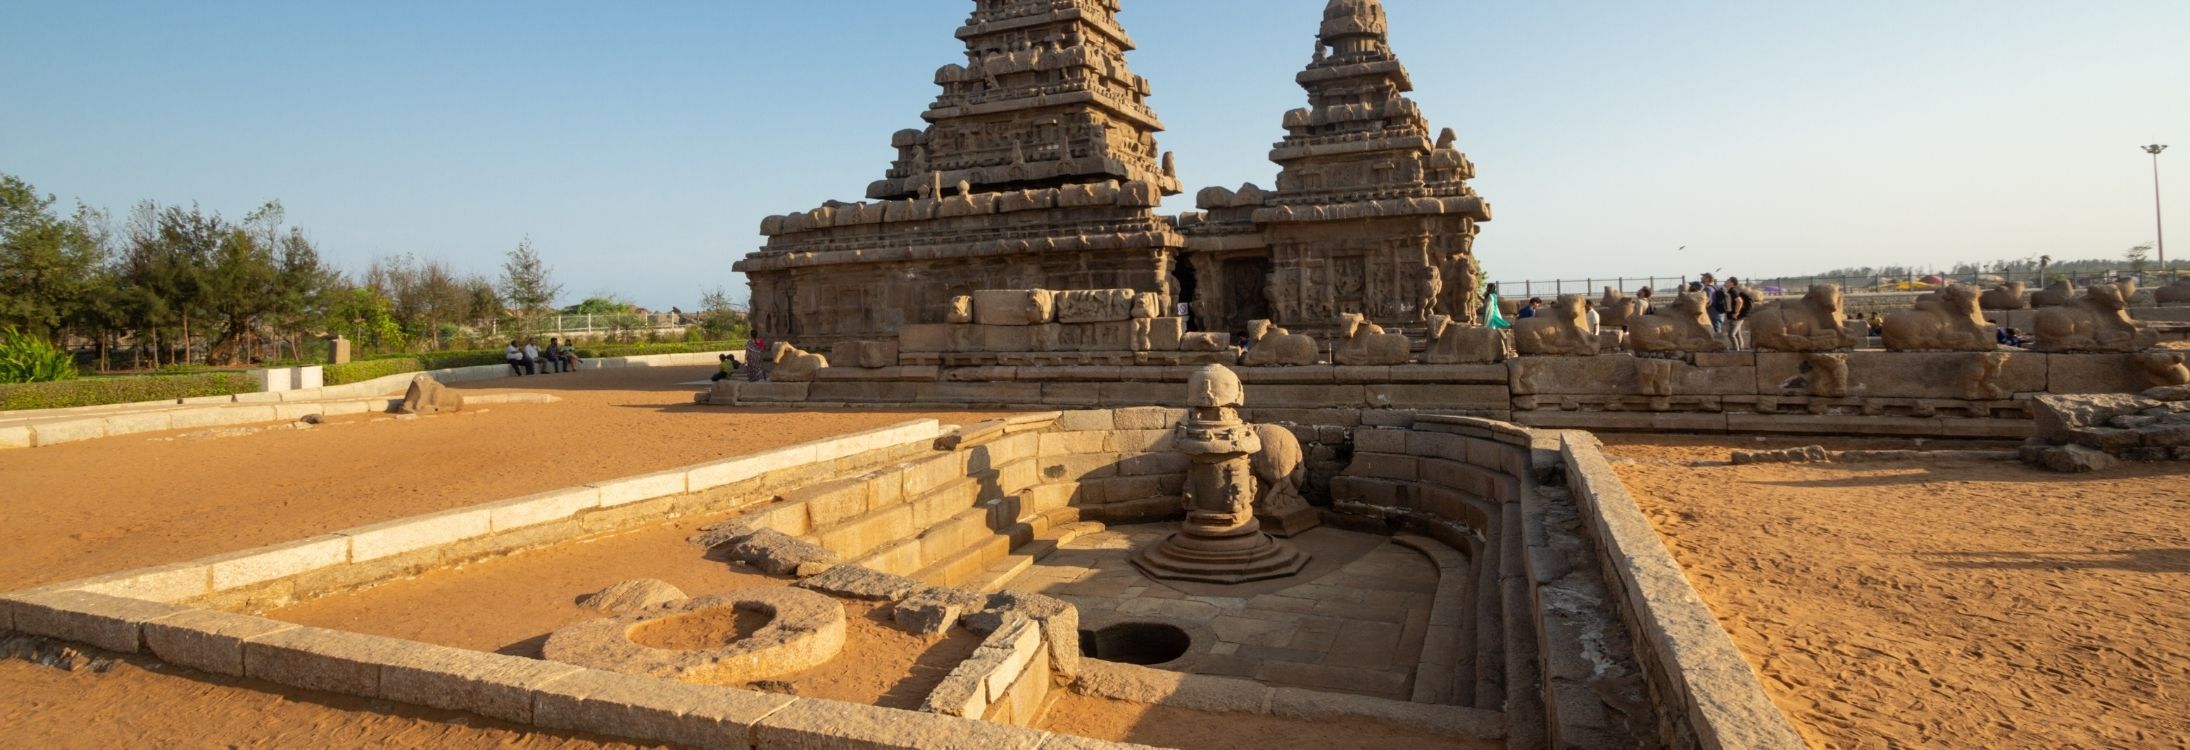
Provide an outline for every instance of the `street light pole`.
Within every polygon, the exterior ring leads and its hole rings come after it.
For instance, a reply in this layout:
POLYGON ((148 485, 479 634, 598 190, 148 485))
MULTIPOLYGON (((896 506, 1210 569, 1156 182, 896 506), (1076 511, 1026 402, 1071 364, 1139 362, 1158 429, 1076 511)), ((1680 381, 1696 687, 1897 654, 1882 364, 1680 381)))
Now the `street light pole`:
POLYGON ((2169 147, 2163 144, 2152 144, 2140 148, 2151 155, 2153 163, 2155 211, 2156 240, 2159 266, 2163 272, 2168 271, 2164 242, 2164 226, 2160 187, 2160 180, 2157 157, 2169 147))

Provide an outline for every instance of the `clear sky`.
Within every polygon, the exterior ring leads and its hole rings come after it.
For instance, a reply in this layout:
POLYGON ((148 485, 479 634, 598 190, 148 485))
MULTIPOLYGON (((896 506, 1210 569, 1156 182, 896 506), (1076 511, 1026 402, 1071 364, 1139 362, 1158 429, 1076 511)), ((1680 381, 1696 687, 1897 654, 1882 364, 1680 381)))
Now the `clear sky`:
MULTIPOLYGON (((606 291, 651 307, 692 306, 705 286, 745 290, 729 264, 758 246, 760 218, 860 196, 888 164, 892 131, 921 126, 936 67, 964 59, 952 33, 972 5, 965 0, 643 2, 116 2, 108 0, 0 0, 0 168, 60 196, 123 212, 138 199, 197 204, 236 217, 275 197, 336 262, 355 271, 376 255, 411 252, 491 275, 504 252, 528 234, 575 298, 606 291)), ((2135 146, 2171 142, 2175 258, 2190 261, 2190 6, 2181 0, 1929 0, 1586 2, 1575 0, 1387 0, 1395 42, 1434 126, 1455 128, 1497 213, 1476 246, 1494 280, 1690 273, 1779 274, 1847 265, 1936 264, 2033 256, 2110 257, 2154 237, 2149 161, 2135 146)), ((1168 200, 1166 211, 1191 210, 1193 188, 1271 182, 1281 114, 1305 101, 1291 78, 1308 60, 1323 0, 1125 0, 1123 20, 1142 47, 1129 60, 1151 82, 1189 193, 1168 200)))

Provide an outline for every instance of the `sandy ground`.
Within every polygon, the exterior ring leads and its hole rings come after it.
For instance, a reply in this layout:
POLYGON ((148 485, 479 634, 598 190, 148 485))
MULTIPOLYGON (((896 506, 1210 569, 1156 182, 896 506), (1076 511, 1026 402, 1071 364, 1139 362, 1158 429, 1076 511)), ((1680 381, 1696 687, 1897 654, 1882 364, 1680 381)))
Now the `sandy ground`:
MULTIPOLYGON (((1814 441, 1711 441, 1639 437, 1607 439, 1618 471, 1776 701, 1814 746, 1825 748, 1981 747, 2182 748, 2190 730, 2190 523, 2190 465, 2135 465, 2098 477, 2058 475, 2006 462, 1968 461, 1726 466, 1726 446, 1778 448, 1814 441)), ((1864 440, 1860 447, 1905 447, 1864 440)))
POLYGON ((1186 748, 1251 748, 1255 750, 1330 750, 1340 748, 1376 748, 1380 750, 1489 750, 1503 747, 1503 742, 1475 742, 1404 729, 1366 719, 1314 721, 1215 713, 1098 698, 1060 691, 1041 728, 1051 731, 1163 747, 1186 748))
MULTIPOLYGON (((587 542, 559 545, 316 600, 269 612, 267 616, 289 622, 537 658, 548 635, 563 627, 604 615, 575 604, 578 598, 623 580, 656 577, 695 597, 740 588, 786 586, 790 579, 767 576, 709 556, 686 539, 718 518, 681 520, 587 542)), ((917 708, 930 690, 979 644, 980 636, 955 628, 949 637, 930 640, 891 627, 887 608, 847 600, 847 646, 835 659, 813 669, 777 677, 766 689, 808 696, 901 708, 917 708)))
POLYGON ((981 414, 872 411, 761 410, 695 406, 690 397, 700 388, 677 383, 706 379, 713 367, 608 370, 480 381, 453 386, 462 392, 521 391, 554 394, 564 401, 545 405, 499 404, 471 413, 399 421, 367 416, 339 418, 307 431, 266 431, 235 437, 179 437, 187 432, 151 433, 0 453, 0 591, 17 589, 271 544, 358 525, 723 458, 928 417, 959 424, 982 418, 981 414))
MULTIPOLYGON (((185 437, 186 432, 135 435, 39 449, 0 451, 0 591, 250 548, 364 524, 580 483, 679 466, 928 417, 962 424, 985 415, 964 413, 731 409, 691 405, 691 395, 712 367, 597 371, 458 384, 464 392, 514 391, 551 393, 564 400, 551 405, 493 405, 483 413, 399 421, 350 416, 304 431, 267 431, 236 437, 185 437)), ((497 724, 484 719, 191 673, 150 662, 126 663, 106 673, 68 672, 20 660, 0 659, 0 747, 83 748, 368 747, 528 748, 603 747, 593 740, 497 724)), ((526 638, 491 629, 496 617, 475 619, 481 648, 496 649, 526 638)))

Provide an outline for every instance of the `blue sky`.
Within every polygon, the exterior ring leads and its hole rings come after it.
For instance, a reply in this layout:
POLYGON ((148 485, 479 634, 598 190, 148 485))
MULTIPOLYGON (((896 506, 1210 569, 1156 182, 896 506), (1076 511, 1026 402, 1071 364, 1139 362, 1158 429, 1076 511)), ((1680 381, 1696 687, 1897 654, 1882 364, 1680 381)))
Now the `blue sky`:
MULTIPOLYGON (((920 125, 936 67, 963 59, 952 33, 972 5, 964 0, 638 3, 515 2, 213 3, 0 0, 0 167, 60 196, 123 212, 138 199, 197 204, 236 217, 275 197, 336 262, 355 271, 374 256, 412 252, 487 274, 526 235, 548 259, 571 298, 610 292, 651 307, 692 306, 704 287, 745 288, 729 264, 760 244, 759 219, 861 194, 887 165, 891 132, 920 125)), ((1456 128, 1498 213, 1476 246, 1493 279, 1509 280, 1694 273, 1775 274, 1892 263, 1935 264, 2032 256, 2111 257, 2153 236, 2149 162, 2136 145, 2174 143, 2162 166, 2190 164, 2190 3, 2175 1, 1908 0, 1663 2, 1387 0, 1396 44, 1434 126, 1456 128)), ((1323 0, 1124 0, 1136 71, 1150 80, 1189 194, 1170 198, 1166 211, 1191 210, 1194 187, 1273 182, 1267 155, 1283 112, 1304 102, 1291 77, 1307 60, 1323 0)), ((2179 228, 2174 258, 2190 257, 2190 168, 2174 167, 2170 223, 2179 228)))

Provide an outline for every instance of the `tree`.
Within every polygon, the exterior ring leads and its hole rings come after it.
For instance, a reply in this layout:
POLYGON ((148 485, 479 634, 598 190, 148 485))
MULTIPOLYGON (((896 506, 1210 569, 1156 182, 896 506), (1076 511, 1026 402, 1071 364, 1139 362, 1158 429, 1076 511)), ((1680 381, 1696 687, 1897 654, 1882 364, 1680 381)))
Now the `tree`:
POLYGON ((66 328, 81 322, 100 288, 93 286, 96 271, 107 254, 104 215, 80 206, 76 216, 65 220, 52 213, 53 196, 40 196, 30 184, 11 175, 0 174, 0 325, 17 327, 26 333, 57 344, 64 343, 66 328))
POLYGON ((552 310, 553 302, 562 293, 562 287, 552 282, 551 271, 533 248, 528 236, 520 242, 508 255, 503 268, 500 296, 521 315, 532 317, 552 310))
POLYGON ((746 312, 733 303, 724 289, 718 287, 702 292, 701 309, 697 315, 700 327, 710 340, 733 340, 750 335, 750 324, 746 312))
POLYGON ((2140 276, 2144 273, 2154 247, 2154 243, 2144 243, 2132 247, 2126 251, 2125 258, 2130 264, 2132 274, 2140 276))

